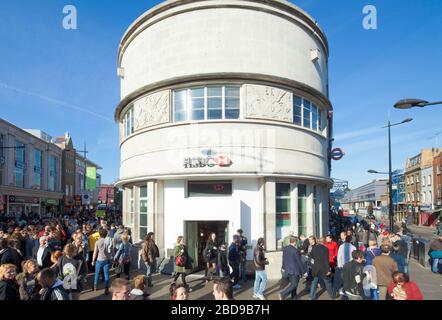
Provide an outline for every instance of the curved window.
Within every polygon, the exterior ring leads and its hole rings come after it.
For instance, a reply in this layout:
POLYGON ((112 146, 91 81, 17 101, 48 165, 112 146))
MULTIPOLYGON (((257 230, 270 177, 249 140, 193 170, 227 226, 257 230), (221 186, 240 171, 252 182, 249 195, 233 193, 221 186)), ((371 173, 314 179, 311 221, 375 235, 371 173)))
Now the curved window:
POLYGON ((214 86, 200 87, 178 90, 173 91, 173 122, 194 121, 228 119, 238 119, 240 115, 240 86, 218 86, 214 86))
POLYGON ((310 101, 301 97, 294 95, 293 98, 293 123, 318 132, 322 130, 321 121, 322 114, 320 109, 310 101))
POLYGON ((134 133, 134 110, 132 106, 129 110, 127 110, 123 118, 124 134, 124 136, 125 138, 134 133))

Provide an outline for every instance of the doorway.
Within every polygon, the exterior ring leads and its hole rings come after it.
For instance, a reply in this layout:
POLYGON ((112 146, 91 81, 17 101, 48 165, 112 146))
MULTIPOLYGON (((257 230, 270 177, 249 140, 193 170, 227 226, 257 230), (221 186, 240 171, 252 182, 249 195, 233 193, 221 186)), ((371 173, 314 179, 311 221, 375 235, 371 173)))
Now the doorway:
POLYGON ((205 267, 205 263, 203 257, 203 253, 207 240, 212 232, 216 233, 217 244, 225 243, 228 247, 229 244, 228 239, 229 239, 228 230, 229 221, 186 221, 185 224, 186 242, 188 246, 188 251, 189 255, 193 261, 193 272, 197 272, 203 270, 205 267))

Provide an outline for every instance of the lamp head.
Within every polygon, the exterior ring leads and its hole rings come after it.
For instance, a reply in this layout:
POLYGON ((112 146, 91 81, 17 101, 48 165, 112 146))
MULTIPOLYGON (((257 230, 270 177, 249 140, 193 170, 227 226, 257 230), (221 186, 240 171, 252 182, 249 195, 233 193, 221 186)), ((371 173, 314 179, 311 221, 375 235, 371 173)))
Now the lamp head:
POLYGON ((418 99, 404 99, 399 101, 394 105, 394 108, 401 109, 407 109, 415 107, 422 107, 429 102, 424 100, 418 99))

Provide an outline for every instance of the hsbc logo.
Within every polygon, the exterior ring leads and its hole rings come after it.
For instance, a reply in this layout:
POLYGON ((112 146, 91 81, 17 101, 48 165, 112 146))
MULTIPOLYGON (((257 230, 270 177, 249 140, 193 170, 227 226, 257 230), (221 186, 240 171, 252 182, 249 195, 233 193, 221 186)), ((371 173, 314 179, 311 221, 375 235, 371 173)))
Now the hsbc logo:
POLYGON ((221 167, 229 167, 233 164, 232 163, 231 159, 227 156, 221 155, 219 155, 214 157, 210 156, 204 157, 184 158, 184 168, 188 169, 193 168, 203 168, 205 167, 212 168, 216 166, 221 167))

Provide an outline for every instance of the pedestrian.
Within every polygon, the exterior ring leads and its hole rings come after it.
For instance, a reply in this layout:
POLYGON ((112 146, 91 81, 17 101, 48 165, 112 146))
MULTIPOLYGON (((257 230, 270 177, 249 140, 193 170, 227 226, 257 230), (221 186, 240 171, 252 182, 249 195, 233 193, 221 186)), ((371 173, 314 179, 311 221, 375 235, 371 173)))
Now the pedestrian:
POLYGON ((432 260, 432 271, 433 273, 437 273, 439 272, 440 264, 442 264, 442 234, 440 234, 438 238, 439 239, 434 239, 430 244, 430 256, 432 260))
POLYGON ((240 278, 243 283, 247 282, 247 272, 246 268, 247 260, 247 250, 248 242, 247 238, 243 235, 243 230, 238 228, 237 232, 238 238, 239 236, 239 241, 238 246, 240 259, 239 263, 239 280, 240 278))
POLYGON ((40 284, 38 283, 37 279, 37 275, 39 271, 38 264, 36 260, 28 260, 23 263, 23 272, 17 275, 16 279, 19 285, 19 292, 21 300, 40 300, 40 295, 39 293, 42 288, 40 284))
POLYGON ((203 253, 204 259, 206 263, 205 269, 205 273, 206 283, 207 283, 213 279, 213 274, 215 274, 216 270, 216 262, 218 254, 218 246, 215 233, 211 233, 207 241, 204 250, 203 248, 203 253))
POLYGON ((105 239, 108 233, 106 229, 103 228, 99 230, 100 240, 96 241, 92 258, 92 266, 96 265, 95 269, 94 286, 94 291, 97 291, 99 276, 101 269, 103 269, 104 276, 105 280, 105 295, 109 294, 109 271, 112 258, 111 252, 109 252, 105 239))
MULTIPOLYGON (((51 268, 56 274, 57 276, 59 273, 59 264, 58 264, 60 259, 63 255, 64 254, 60 251, 54 251, 56 252, 52 252, 50 257, 51 261, 51 264, 49 268, 51 268)), ((40 270, 42 270, 41 267, 40 270)))
POLYGON ((312 281, 310 289, 310 300, 316 300, 316 294, 318 282, 325 285, 329 298, 331 301, 334 297, 332 286, 331 275, 332 275, 329 260, 329 252, 328 248, 324 245, 325 239, 323 238, 319 238, 313 247, 309 256, 310 258, 312 268, 312 281))
POLYGON ((359 250, 354 250, 352 253, 352 260, 346 263, 343 267, 343 290, 346 297, 350 300, 364 300, 365 296, 363 286, 363 280, 365 276, 364 269, 364 262, 363 264, 364 257, 364 253, 359 250))
POLYGON ((16 266, 13 264, 7 263, 0 266, 0 300, 12 301, 15 300, 20 300, 19 286, 16 280, 16 266))
POLYGON ((240 289, 241 287, 238 282, 239 280, 239 272, 240 258, 238 246, 239 242, 239 236, 235 235, 234 234, 233 239, 233 240, 229 247, 228 256, 229 264, 232 270, 231 279, 232 277, 233 283, 233 289, 240 289))
POLYGON ((146 236, 143 243, 142 248, 142 257, 144 261, 147 271, 146 275, 148 279, 148 287, 153 287, 152 274, 156 272, 157 265, 156 260, 159 256, 159 250, 154 240, 154 232, 149 232, 146 236))
POLYGON ((340 237, 338 241, 338 246, 340 246, 345 243, 345 241, 347 237, 347 233, 345 231, 341 231, 340 233, 340 237))
POLYGON ((231 276, 230 275, 230 269, 228 259, 227 247, 225 243, 224 243, 219 246, 218 255, 218 265, 220 274, 220 278, 227 277, 231 276))
POLYGON ((130 293, 130 300, 147 300, 147 299, 149 295, 146 291, 147 287, 147 276, 143 275, 139 275, 134 278, 134 287, 130 293))
POLYGON ((402 272, 408 274, 408 267, 406 261, 406 259, 401 252, 401 247, 397 242, 392 244, 392 250, 390 253, 390 257, 396 262, 397 266, 399 272, 402 272))
POLYGON ((175 258, 174 265, 175 276, 173 280, 174 284, 181 275, 182 284, 188 288, 189 287, 186 281, 187 271, 188 270, 192 269, 192 262, 188 253, 187 248, 185 244, 185 240, 183 236, 179 236, 173 253, 175 258))
POLYGON ((56 274, 54 270, 50 268, 46 268, 39 272, 37 276, 37 281, 41 284, 42 288, 40 292, 41 297, 40 300, 59 300, 57 301, 71 300, 70 296, 68 291, 64 289, 62 280, 58 279, 56 274))
POLYGON ((303 275, 307 278, 307 270, 304 263, 301 261, 301 257, 300 253, 296 248, 296 238, 291 236, 290 241, 290 245, 284 248, 283 249, 282 273, 285 278, 288 278, 290 285, 284 290, 279 294, 279 300, 286 300, 288 295, 291 294, 292 299, 297 298, 297 289, 300 279, 303 275))
POLYGON ((346 236, 345 241, 338 249, 337 266, 333 280, 333 287, 335 293, 339 292, 342 295, 344 295, 343 291, 339 291, 342 287, 343 283, 342 274, 342 269, 344 265, 352 260, 352 252, 357 249, 351 244, 352 239, 351 236, 346 236))
POLYGON ((5 238, 1 238, 3 239, 0 239, 0 265, 5 264, 12 264, 16 266, 16 272, 20 272, 22 271, 22 267, 21 265, 23 261, 23 257, 22 256, 14 247, 10 246, 9 240, 5 238))
POLYGON ((128 280, 120 278, 113 280, 111 289, 112 295, 112 300, 122 300, 120 301, 126 300, 130 300, 131 296, 131 288, 128 280))
POLYGON ((282 246, 285 247, 289 245, 290 243, 290 237, 295 235, 295 233, 292 229, 287 236, 283 238, 283 242, 282 246))
POLYGON ((181 284, 177 286, 175 290, 175 299, 173 300, 188 300, 189 294, 187 287, 184 285, 181 284))
POLYGON ((388 286, 388 292, 391 299, 396 300, 423 300, 423 296, 418 286, 415 282, 410 281, 410 279, 408 275, 402 272, 397 271, 393 273, 392 278, 393 279, 388 286))
POLYGON ((39 245, 38 247, 34 247, 33 258, 37 260, 39 268, 42 269, 48 268, 52 265, 51 260, 51 251, 48 246, 48 238, 45 236, 43 236, 39 238, 39 245))
POLYGON ((213 289, 213 294, 215 298, 215 300, 234 300, 233 289, 233 285, 230 279, 226 277, 224 278, 216 279, 214 280, 213 289))
POLYGON ((333 239, 332 235, 327 235, 326 237, 326 241, 325 245, 328 249, 329 255, 329 264, 332 272, 333 274, 337 264, 338 249, 339 249, 338 245, 333 239))
POLYGON ((129 235, 125 234, 121 236, 121 238, 122 242, 117 251, 114 258, 114 262, 116 265, 115 271, 117 279, 118 278, 119 278, 122 272, 126 275, 126 279, 129 280, 130 278, 131 256, 131 252, 132 246, 129 241, 129 235))
POLYGON ((391 281, 394 272, 399 271, 396 263, 389 255, 392 248, 388 245, 385 244, 380 247, 382 252, 380 256, 375 257, 373 261, 373 265, 376 269, 378 290, 379 292, 379 300, 386 300, 387 292, 387 288, 391 281))
POLYGON ((79 300, 80 294, 83 288, 83 281, 87 276, 87 267, 83 257, 77 254, 76 247, 72 244, 67 244, 63 251, 64 255, 59 259, 58 264, 59 277, 63 282, 64 289, 68 291, 72 300, 79 300))
POLYGON ((381 248, 380 250, 377 246, 377 242, 373 240, 369 240, 369 245, 364 255, 366 261, 366 265, 372 265, 373 259, 377 256, 381 255, 381 248))
POLYGON ((265 295, 264 297, 264 292, 266 288, 267 279, 267 275, 265 270, 265 266, 269 264, 269 263, 265 256, 265 243, 264 238, 259 238, 253 252, 254 256, 255 274, 255 281, 254 286, 253 297, 262 300, 266 300, 265 295))

